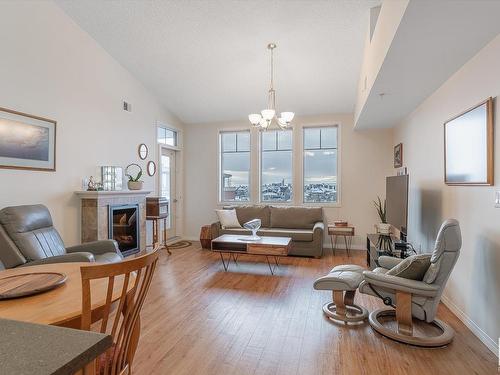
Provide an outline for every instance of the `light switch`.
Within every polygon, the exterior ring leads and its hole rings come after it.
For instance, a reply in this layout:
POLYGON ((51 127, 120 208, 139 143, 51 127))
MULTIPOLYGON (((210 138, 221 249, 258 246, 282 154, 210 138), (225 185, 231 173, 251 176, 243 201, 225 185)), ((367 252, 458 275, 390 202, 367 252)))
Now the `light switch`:
POLYGON ((500 191, 496 191, 495 194, 495 208, 500 208, 500 191))

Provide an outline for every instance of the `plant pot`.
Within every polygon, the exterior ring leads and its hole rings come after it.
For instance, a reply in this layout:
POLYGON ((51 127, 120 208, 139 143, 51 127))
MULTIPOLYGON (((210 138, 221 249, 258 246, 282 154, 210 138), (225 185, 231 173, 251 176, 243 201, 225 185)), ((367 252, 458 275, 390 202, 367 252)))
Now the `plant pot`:
POLYGON ((143 181, 128 181, 128 189, 131 190, 142 190, 143 186, 143 181))
POLYGON ((381 223, 377 224, 378 233, 383 234, 390 234, 391 225, 386 223, 381 223))

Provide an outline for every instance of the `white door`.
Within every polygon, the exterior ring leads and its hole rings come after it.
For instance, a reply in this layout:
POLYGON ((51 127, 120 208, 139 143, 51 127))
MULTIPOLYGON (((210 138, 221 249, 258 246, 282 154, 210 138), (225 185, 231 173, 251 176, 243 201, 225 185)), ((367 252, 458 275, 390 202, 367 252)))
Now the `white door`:
POLYGON ((169 204, 169 216, 167 220, 168 238, 176 237, 176 219, 175 221, 176 213, 176 205, 177 201, 176 196, 176 151, 162 147, 160 155, 160 195, 168 200, 169 204))

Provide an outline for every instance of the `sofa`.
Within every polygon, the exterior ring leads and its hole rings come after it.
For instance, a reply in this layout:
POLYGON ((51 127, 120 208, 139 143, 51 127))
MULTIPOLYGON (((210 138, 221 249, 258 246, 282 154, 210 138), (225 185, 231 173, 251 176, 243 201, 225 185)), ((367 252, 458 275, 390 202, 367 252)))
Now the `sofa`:
MULTIPOLYGON (((261 236, 292 237, 291 249, 289 255, 314 257, 318 258, 322 256, 324 226, 323 219, 323 211, 321 207, 300 207, 280 206, 258 205, 241 205, 236 206, 227 206, 223 209, 235 209, 238 220, 241 225, 253 219, 261 219, 261 228, 257 234, 261 236)), ((224 234, 248 235, 252 232, 243 228, 222 228, 220 222, 216 222, 211 225, 212 239, 224 234)))
POLYGON ((69 247, 65 246, 58 232, 54 227, 50 213, 44 205, 24 205, 3 208, 0 212, 0 268, 10 268, 51 263, 76 262, 93 262, 112 263, 121 261, 123 258, 115 240, 102 240, 69 247))

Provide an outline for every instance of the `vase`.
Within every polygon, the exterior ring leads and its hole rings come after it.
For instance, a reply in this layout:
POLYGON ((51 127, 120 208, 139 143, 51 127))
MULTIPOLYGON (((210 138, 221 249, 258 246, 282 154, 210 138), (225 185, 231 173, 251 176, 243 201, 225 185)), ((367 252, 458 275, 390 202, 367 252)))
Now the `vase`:
POLYGON ((262 239, 258 236, 257 235, 257 231, 260 229, 261 225, 261 220, 259 219, 254 219, 250 221, 243 224, 243 226, 244 228, 252 231, 252 236, 248 239, 251 240, 256 241, 262 239))
POLYGON ((129 179, 128 184, 128 189, 131 190, 142 190, 143 186, 143 181, 130 181, 129 179))
POLYGON ((381 223, 377 224, 378 233, 383 234, 390 234, 391 225, 386 223, 381 223))

